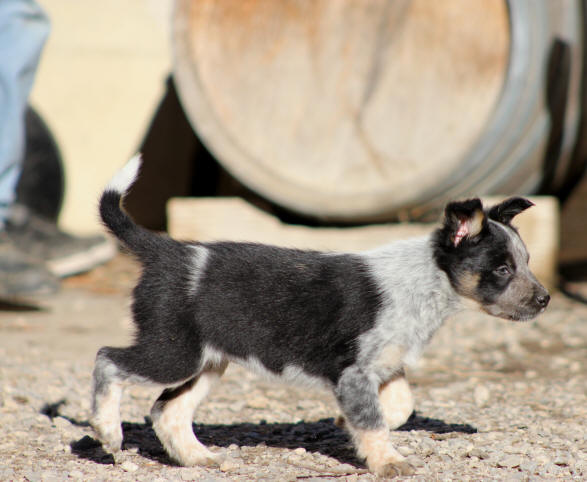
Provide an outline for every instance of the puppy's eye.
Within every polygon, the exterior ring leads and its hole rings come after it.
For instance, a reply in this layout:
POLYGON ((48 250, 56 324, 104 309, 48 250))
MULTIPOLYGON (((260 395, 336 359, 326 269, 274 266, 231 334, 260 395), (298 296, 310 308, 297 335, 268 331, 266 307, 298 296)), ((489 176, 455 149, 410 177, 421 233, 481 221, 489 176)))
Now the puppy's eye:
POLYGON ((500 276, 508 276, 512 273, 511 272, 510 268, 506 265, 503 265, 494 270, 494 272, 500 276))

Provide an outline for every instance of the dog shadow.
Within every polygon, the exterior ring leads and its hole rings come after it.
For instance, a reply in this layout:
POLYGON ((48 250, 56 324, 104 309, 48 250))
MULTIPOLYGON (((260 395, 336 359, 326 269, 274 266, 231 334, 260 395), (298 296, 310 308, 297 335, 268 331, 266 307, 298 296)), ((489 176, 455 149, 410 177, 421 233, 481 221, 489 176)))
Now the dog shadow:
MULTIPOLYGON (((203 444, 208 446, 226 448, 234 444, 240 447, 255 447, 261 445, 270 447, 290 449, 303 448, 308 452, 317 452, 342 462, 363 468, 363 462, 357 458, 349 436, 346 431, 337 426, 333 418, 328 418, 316 421, 292 423, 267 423, 263 421, 258 423, 214 424, 193 424, 194 433, 203 444)), ((155 434, 150 420, 147 416, 144 423, 122 422, 123 436, 122 450, 135 450, 144 457, 165 465, 176 465, 167 455, 155 434)), ((414 413, 406 423, 396 430, 403 431, 419 430, 435 434, 460 433, 476 433, 478 429, 468 424, 448 423, 442 420, 427 417, 414 413)), ((99 441, 89 436, 85 436, 81 439, 70 443, 72 453, 81 458, 90 460, 102 464, 114 464, 114 456, 106 452, 99 441)), ((72 423, 82 426, 90 426, 87 421, 80 422, 68 419, 72 423)))

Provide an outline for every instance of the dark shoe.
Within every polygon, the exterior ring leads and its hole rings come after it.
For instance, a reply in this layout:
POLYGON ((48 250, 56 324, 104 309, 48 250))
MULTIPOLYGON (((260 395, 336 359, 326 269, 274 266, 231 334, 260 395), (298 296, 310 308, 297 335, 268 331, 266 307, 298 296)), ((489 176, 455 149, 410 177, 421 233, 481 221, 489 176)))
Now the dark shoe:
POLYGON ((103 236, 77 237, 61 231, 56 224, 35 214, 25 206, 17 205, 12 208, 10 216, 6 223, 5 229, 8 236, 19 249, 31 257, 44 261, 48 269, 56 276, 65 277, 89 271, 95 267, 108 261, 116 254, 117 249, 115 243, 103 236))
POLYGON ((51 273, 47 269, 42 263, 31 259, 19 250, 4 232, 0 232, 0 298, 10 298, 52 294, 58 291, 59 287, 59 280, 51 273))

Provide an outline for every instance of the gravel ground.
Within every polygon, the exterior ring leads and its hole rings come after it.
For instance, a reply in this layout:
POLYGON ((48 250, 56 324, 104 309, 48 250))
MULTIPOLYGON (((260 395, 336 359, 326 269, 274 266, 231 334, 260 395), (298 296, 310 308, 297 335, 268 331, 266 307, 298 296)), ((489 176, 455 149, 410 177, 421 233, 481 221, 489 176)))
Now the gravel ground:
MULTIPOLYGON (((197 411, 194 429, 201 441, 226 455, 224 463, 217 469, 176 467, 165 455, 152 430, 148 414, 158 391, 137 386, 126 390, 122 405, 124 449, 115 459, 101 448, 88 426, 91 371, 96 350, 104 344, 124 344, 128 339, 127 295, 136 275, 136 266, 122 254, 111 263, 87 275, 68 280, 59 296, 45 302, 44 309, 36 311, 14 306, 0 312, 0 480, 205 480, 376 480, 355 457, 347 435, 335 425, 337 407, 330 394, 269 383, 236 366, 229 367, 222 381, 197 411)), ((587 306, 556 293, 546 314, 534 322, 514 324, 469 312, 451 320, 439 331, 419 365, 408 372, 416 398, 416 411, 408 423, 392 434, 398 448, 418 470, 411 480, 587 480, 586 443, 586 402, 587 306)))

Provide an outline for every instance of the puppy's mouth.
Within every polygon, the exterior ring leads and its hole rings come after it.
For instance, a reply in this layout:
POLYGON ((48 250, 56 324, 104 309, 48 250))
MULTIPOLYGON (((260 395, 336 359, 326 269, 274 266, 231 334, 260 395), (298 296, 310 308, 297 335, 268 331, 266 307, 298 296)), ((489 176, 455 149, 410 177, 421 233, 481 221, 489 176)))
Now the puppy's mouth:
POLYGON ((544 307, 537 310, 527 311, 520 312, 520 311, 509 312, 505 312, 500 310, 494 305, 490 306, 485 306, 484 309, 488 314, 504 319, 511 321, 518 322, 525 322, 533 319, 545 311, 546 308, 544 307))
POLYGON ((531 320, 535 318, 546 310, 546 307, 543 307, 536 310, 529 312, 525 312, 521 313, 517 312, 509 315, 507 317, 510 321, 523 322, 531 320))
POLYGON ((534 313, 536 314, 523 314, 519 315, 517 314, 513 315, 509 315, 507 318, 508 320, 516 322, 524 322, 529 321, 535 318, 539 313, 534 313))

